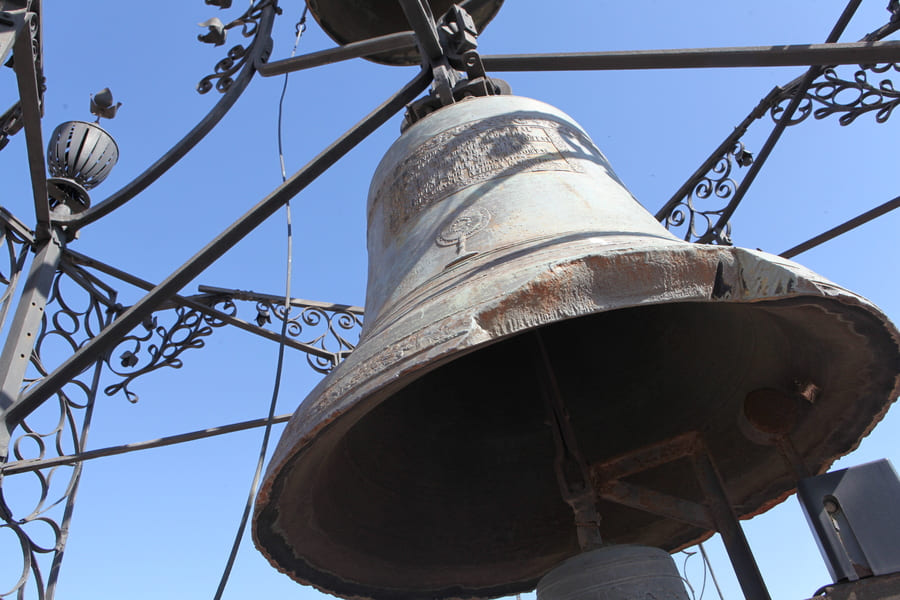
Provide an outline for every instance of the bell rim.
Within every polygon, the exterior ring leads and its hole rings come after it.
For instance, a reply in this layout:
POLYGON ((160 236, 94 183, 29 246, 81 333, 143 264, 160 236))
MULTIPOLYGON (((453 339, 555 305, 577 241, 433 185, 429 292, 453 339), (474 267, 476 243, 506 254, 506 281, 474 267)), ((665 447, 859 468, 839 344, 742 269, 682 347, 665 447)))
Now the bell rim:
MULTIPOLYGON (((456 345, 459 336, 451 336, 435 347, 425 349, 416 356, 428 358, 424 363, 407 355, 395 362, 389 377, 385 371, 344 389, 338 402, 315 414, 310 414, 310 409, 320 405, 340 381, 369 357, 352 354, 310 392, 295 412, 284 431, 281 440, 292 440, 286 444, 280 442, 270 462, 255 505, 253 535, 255 545, 277 569, 298 581, 339 597, 352 598, 394 598, 403 594, 375 594, 376 589, 368 589, 368 595, 359 592, 366 587, 354 581, 342 580, 338 588, 324 586, 282 566, 267 549, 272 533, 260 531, 261 521, 270 510, 275 510, 277 481, 293 462, 299 459, 324 432, 335 427, 347 431, 393 394, 413 381, 465 355, 557 320, 557 316, 544 323, 465 345, 456 345)), ((761 252, 728 247, 696 246, 679 241, 664 243, 654 238, 654 249, 696 252, 710 265, 725 260, 763 261, 788 269, 798 277, 794 288, 743 298, 721 298, 713 301, 747 304, 773 303, 794 300, 801 302, 811 300, 858 308, 879 322, 897 350, 900 346, 900 333, 878 308, 866 299, 826 280, 791 261, 761 252)), ((900 393, 900 374, 894 373, 892 392, 876 414, 866 415, 868 424, 863 431, 854 431, 853 441, 848 444, 844 441, 829 448, 830 455, 817 467, 822 473, 836 460, 855 449, 885 415, 900 393)), ((693 288, 693 295, 671 300, 626 304, 569 317, 573 318, 639 306, 710 300, 714 293, 714 280, 709 276, 703 286, 693 288)), ((791 488, 780 493, 753 500, 754 508, 740 513, 739 517, 746 518, 766 511, 783 501, 793 492, 791 488)), ((506 583, 490 589, 480 588, 472 595, 487 596, 515 593, 516 583, 506 583)), ((714 531, 702 531, 678 547, 684 547, 710 537, 714 531)), ((377 331, 359 342, 359 349, 372 339, 377 347, 382 345, 377 331)), ((636 256, 647 252, 646 248, 622 250, 625 255, 636 256)), ((313 572, 324 573, 323 569, 301 557, 313 572)), ((521 582, 521 590, 530 589, 535 581, 521 582)), ((399 315, 397 322, 409 317, 399 315)), ((272 522, 262 526, 271 528, 272 522)))

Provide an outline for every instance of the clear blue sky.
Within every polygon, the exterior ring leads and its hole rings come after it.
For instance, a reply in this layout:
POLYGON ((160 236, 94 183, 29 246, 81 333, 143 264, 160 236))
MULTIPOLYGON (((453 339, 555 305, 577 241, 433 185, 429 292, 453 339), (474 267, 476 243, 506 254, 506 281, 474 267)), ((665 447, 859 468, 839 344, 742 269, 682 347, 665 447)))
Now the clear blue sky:
MULTIPOLYGON (((59 587, 60 598, 211 598, 225 561, 252 475, 261 432, 256 430, 185 445, 93 461, 86 468, 59 587)), ((198 95, 193 87, 238 40, 235 30, 219 49, 196 42, 197 23, 217 15, 225 22, 239 15, 245 4, 220 12, 199 0, 134 3, 93 0, 87 3, 45 1, 46 139, 59 121, 88 118, 88 95, 108 86, 123 105, 115 120, 103 124, 117 139, 122 157, 109 179, 92 194, 96 203, 147 167, 207 112, 218 94, 198 95)), ((571 114, 591 135, 634 195, 653 213, 773 86, 792 80, 802 68, 611 73, 506 74, 515 93, 546 101, 571 114)), ((234 109, 201 145, 150 189, 111 216, 85 229, 72 248, 158 282, 280 182, 276 140, 276 110, 282 79, 256 79, 234 109)), ((564 3, 509 0, 479 41, 483 54, 813 43, 823 42, 845 3, 837 0, 789 0, 765 3, 574 0, 564 3)), ((868 114, 849 127, 840 127, 835 117, 790 128, 732 221, 735 244, 777 253, 896 196, 896 118, 880 125, 868 114)), ((133 384, 141 399, 133 406, 122 395, 99 398, 89 446, 97 448, 265 416, 274 374, 276 345, 244 333, 218 330, 203 349, 184 353, 184 369, 160 371, 133 384)), ((294 200, 294 297, 363 305, 366 272, 364 207, 369 180, 379 159, 398 134, 399 120, 395 118, 294 200)), ((284 120, 285 162, 291 173, 415 74, 415 69, 385 67, 357 60, 291 75, 284 120)), ((900 320, 895 241, 900 214, 892 214, 800 257, 796 261, 877 303, 888 315, 900 320)), ((774 598, 805 598, 830 580, 794 497, 744 526, 774 598)), ((190 294, 201 284, 279 294, 284 291, 285 219, 280 212, 183 291, 190 294)), ((313 598, 318 594, 280 575, 261 558, 247 538, 225 597, 313 598)), ((5 183, 2 204, 28 224, 34 223, 21 134, 0 153, 0 175, 5 183)), ((859 449, 837 465, 846 466, 886 457, 900 466, 900 412, 895 408, 859 449)), ((290 352, 278 413, 291 412, 318 379, 300 354, 290 352)), ((843 40, 854 41, 887 21, 886 0, 866 0, 843 40)), ((275 33, 274 59, 289 55, 302 2, 285 0, 275 33)), ((726 557, 715 540, 708 545, 727 598, 741 598, 726 557)), ((333 46, 311 20, 300 53, 333 46)), ((17 95, 13 73, 3 69, 0 104, 10 105, 17 95)), ((760 121, 745 139, 751 152, 757 153, 771 125, 760 121)), ((697 557, 688 564, 691 581, 700 583, 697 557)), ((121 301, 132 303, 140 295, 125 287, 121 301)), ((0 537, 0 555, 14 550, 10 540, 0 537)), ((0 568, 0 589, 12 575, 0 568)))

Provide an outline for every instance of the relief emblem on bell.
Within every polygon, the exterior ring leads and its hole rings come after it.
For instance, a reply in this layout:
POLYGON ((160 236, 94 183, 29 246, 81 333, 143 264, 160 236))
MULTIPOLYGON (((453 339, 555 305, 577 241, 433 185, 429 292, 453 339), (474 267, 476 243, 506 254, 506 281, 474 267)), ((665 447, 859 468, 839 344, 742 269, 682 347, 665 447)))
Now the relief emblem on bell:
POLYGON ((436 240, 437 246, 448 247, 455 247, 457 256, 447 264, 446 269, 479 253, 475 251, 467 252, 466 241, 488 225, 491 219, 491 214, 487 209, 476 207, 464 211, 441 230, 436 240))

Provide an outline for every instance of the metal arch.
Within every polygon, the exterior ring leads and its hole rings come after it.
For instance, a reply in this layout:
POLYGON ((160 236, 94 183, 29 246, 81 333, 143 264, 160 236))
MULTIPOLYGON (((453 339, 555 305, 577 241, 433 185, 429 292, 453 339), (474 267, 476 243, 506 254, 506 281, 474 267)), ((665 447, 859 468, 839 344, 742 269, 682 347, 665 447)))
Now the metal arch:
MULTIPOLYGON (((802 122, 812 114, 819 119, 838 111, 828 109, 828 98, 818 93, 810 94, 809 90, 834 84, 832 82, 814 83, 817 76, 833 72, 830 64, 826 67, 811 67, 806 74, 772 90, 723 141, 660 209, 654 216, 668 228, 686 226, 683 240, 701 243, 730 243, 730 225, 729 220, 785 128, 802 122), (740 142, 752 123, 769 112, 776 125, 758 158, 754 159, 740 142), (726 202, 725 207, 702 210, 693 204, 695 200, 704 200, 714 196, 726 202), (747 174, 740 183, 731 178, 735 163, 740 167, 750 166, 747 174), (812 103, 817 101, 826 104, 824 108, 812 112, 812 103), (799 110, 800 114, 794 118, 794 113, 799 110)), ((840 107, 844 113, 841 118, 849 123, 864 111, 879 110, 878 117, 885 121, 896 104, 894 97, 880 94, 877 102, 871 106, 860 101, 852 107, 840 107)), ((828 37, 829 41, 838 39, 859 4, 859 0, 851 0, 828 37)), ((892 18, 890 22, 864 37, 859 45, 878 41, 900 28, 900 22, 892 18)), ((862 91, 865 84, 865 70, 887 70, 897 63, 889 62, 886 68, 877 67, 872 63, 858 71, 854 82, 846 84, 862 91)))
POLYGON ((146 170, 113 194, 84 212, 66 216, 54 216, 54 221, 77 230, 103 217, 128 202, 154 182, 179 161, 203 139, 221 120, 230 110, 247 87, 258 67, 266 61, 271 50, 271 35, 272 27, 277 11, 276 4, 263 0, 265 5, 242 71, 233 81, 225 93, 204 118, 168 151, 146 170))
POLYGON ((197 275, 216 260, 358 144, 427 88, 432 78, 430 69, 423 69, 416 77, 320 153, 285 182, 252 208, 134 305, 123 313, 109 326, 75 352, 55 370, 38 382, 12 404, 7 411, 8 422, 15 423, 24 418, 75 376, 94 362, 95 358, 114 345, 142 322, 150 313, 180 290, 197 275))

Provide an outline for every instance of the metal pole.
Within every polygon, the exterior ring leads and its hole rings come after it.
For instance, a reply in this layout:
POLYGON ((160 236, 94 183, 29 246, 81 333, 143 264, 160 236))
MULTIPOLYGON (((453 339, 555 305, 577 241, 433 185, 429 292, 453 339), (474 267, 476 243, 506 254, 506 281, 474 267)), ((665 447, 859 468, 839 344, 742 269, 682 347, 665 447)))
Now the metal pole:
POLYGON ((808 44, 772 46, 704 48, 570 53, 503 55, 490 55, 481 57, 485 70, 497 72, 532 71, 663 69, 804 66, 824 66, 846 64, 868 64, 898 62, 900 58, 900 41, 868 42, 808 44))
POLYGON ((19 421, 9 413, 19 397, 21 387, 40 328, 44 311, 64 246, 64 238, 61 231, 55 227, 50 230, 50 237, 37 252, 31 265, 22 296, 19 301, 0 359, 0 442, 0 463, 5 462, 8 455, 8 446, 11 433, 19 421))
POLYGON ((706 449, 702 447, 691 459, 695 473, 703 489, 710 513, 722 538, 743 592, 748 600, 772 600, 739 522, 734 512, 721 479, 706 449))
POLYGON ((352 42, 336 48, 328 49, 299 56, 261 64, 256 68, 262 77, 270 77, 334 63, 350 59, 367 56, 384 52, 416 48, 416 35, 411 31, 404 31, 357 42, 352 42))

